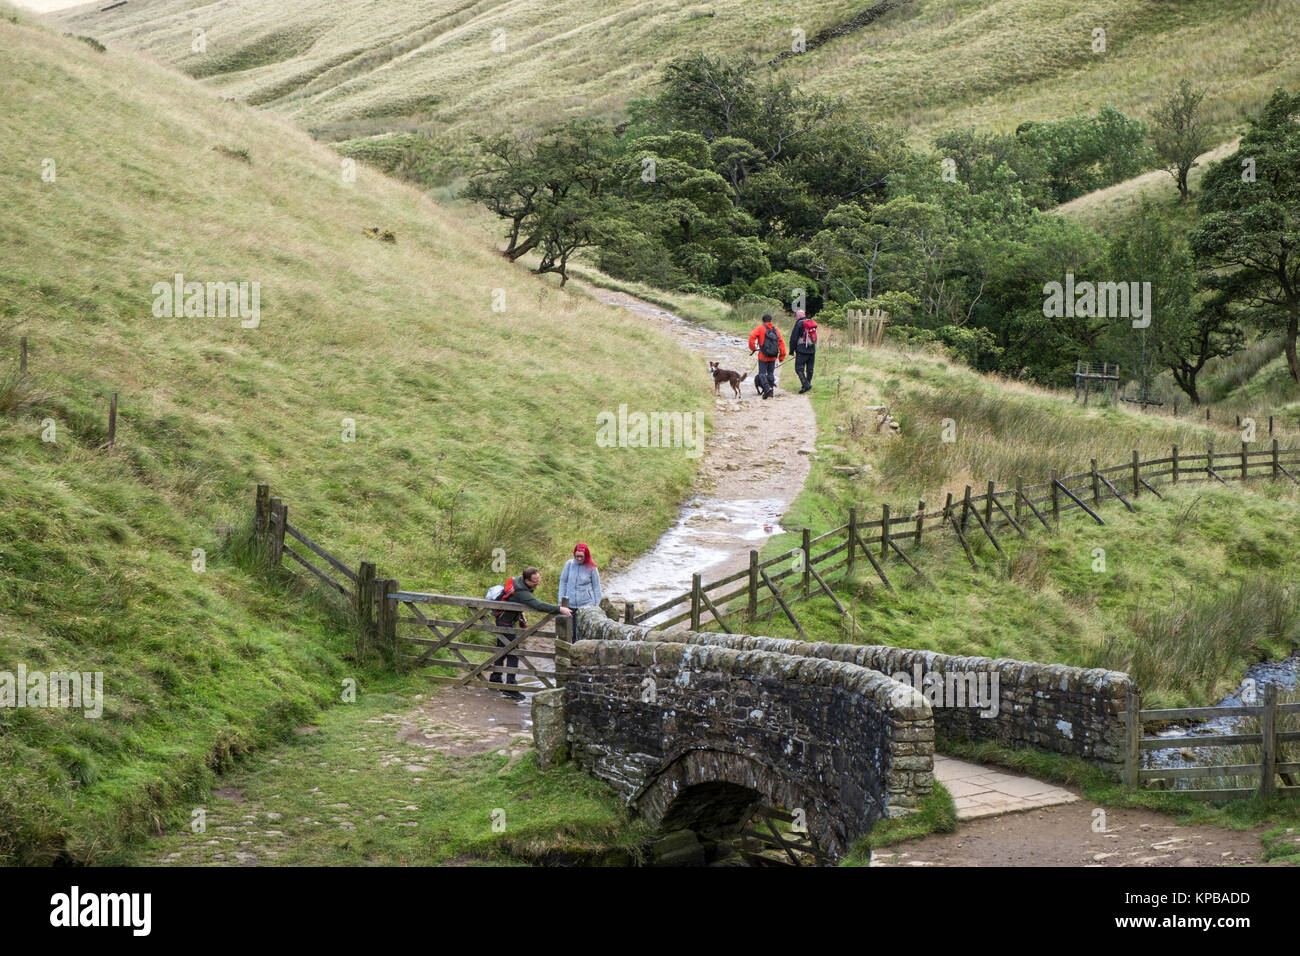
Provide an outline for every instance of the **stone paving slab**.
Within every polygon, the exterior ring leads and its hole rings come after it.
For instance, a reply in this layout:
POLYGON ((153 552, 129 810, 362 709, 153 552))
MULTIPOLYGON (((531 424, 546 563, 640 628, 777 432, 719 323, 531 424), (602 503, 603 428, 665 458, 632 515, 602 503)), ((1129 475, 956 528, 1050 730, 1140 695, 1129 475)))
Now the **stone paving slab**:
POLYGON ((934 755, 934 777, 946 787, 953 796, 959 821, 1024 810, 1073 802, 1079 799, 1077 794, 1051 784, 1021 775, 1001 771, 940 755, 934 755))

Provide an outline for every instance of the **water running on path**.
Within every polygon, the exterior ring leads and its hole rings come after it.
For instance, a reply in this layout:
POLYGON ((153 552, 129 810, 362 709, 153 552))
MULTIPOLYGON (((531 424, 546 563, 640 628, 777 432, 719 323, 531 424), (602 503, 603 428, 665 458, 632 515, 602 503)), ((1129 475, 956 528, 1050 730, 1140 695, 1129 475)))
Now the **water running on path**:
MULTIPOLYGON (((713 390, 707 362, 716 359, 723 368, 747 374, 738 400, 728 385, 715 401, 714 432, 705 450, 692 497, 685 502, 676 521, 652 549, 627 565, 614 565, 602 588, 620 608, 623 600, 649 607, 690 589, 692 573, 702 573, 706 582, 748 567, 749 550, 759 550, 770 536, 784 530, 778 522, 808 478, 810 454, 816 439, 816 419, 808 397, 779 387, 773 400, 761 401, 752 382, 758 365, 741 336, 703 328, 668 311, 624 293, 584 285, 601 302, 637 313, 699 356, 700 388, 713 390)), ((789 364, 780 372, 781 381, 798 383, 789 364)))

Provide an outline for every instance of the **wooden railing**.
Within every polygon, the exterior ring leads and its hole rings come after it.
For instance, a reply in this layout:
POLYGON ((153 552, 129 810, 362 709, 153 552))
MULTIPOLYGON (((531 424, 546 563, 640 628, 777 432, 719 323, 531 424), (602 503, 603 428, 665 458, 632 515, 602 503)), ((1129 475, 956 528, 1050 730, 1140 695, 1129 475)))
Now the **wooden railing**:
POLYGON ((992 480, 979 495, 968 484, 960 500, 949 494, 942 508, 927 512, 923 500, 914 508, 896 510, 885 504, 878 519, 865 521, 851 508, 847 522, 812 538, 805 528, 800 546, 762 561, 751 551, 749 568, 707 583, 694 574, 691 589, 638 613, 627 603, 623 618, 630 623, 644 623, 670 612, 676 612, 654 624, 667 628, 686 621, 697 631, 707 613, 721 629, 731 632, 726 620, 744 611, 750 620, 780 607, 801 635, 805 634, 776 584, 797 574, 800 599, 824 592, 844 611, 826 580, 842 568, 846 577, 854 575, 860 563, 869 565, 886 590, 894 590, 886 566, 896 559, 918 575, 922 574, 908 554, 939 531, 950 534, 960 545, 972 568, 978 568, 970 537, 986 537, 997 551, 1003 550, 998 534, 1006 531, 1027 538, 1028 530, 1037 524, 1054 533, 1064 513, 1078 509, 1102 526, 1101 505, 1114 499, 1133 511, 1132 500, 1146 494, 1164 497, 1158 487, 1199 482, 1219 483, 1263 477, 1299 482, 1300 449, 1280 449, 1276 438, 1267 449, 1255 449, 1243 442, 1239 450, 1189 454, 1172 445, 1170 456, 1143 460, 1135 449, 1128 462, 1099 469, 1094 458, 1086 471, 1062 476, 1052 472, 1046 481, 1026 485, 1018 476, 1012 486, 998 489, 992 480), (791 566, 770 575, 767 570, 787 562, 791 566), (745 585, 722 594, 719 590, 743 581, 745 585), (744 605, 733 607, 729 603, 743 597, 744 605))
POLYGON ((1141 710, 1139 701, 1131 702, 1125 721, 1127 740, 1125 770, 1125 783, 1132 788, 1149 781, 1174 781, 1226 777, 1258 777, 1257 788, 1201 789, 1179 788, 1179 792, 1201 799, 1222 801, 1257 796, 1268 797, 1276 793, 1299 794, 1300 762, 1279 762, 1277 758, 1283 743, 1300 741, 1300 731, 1281 731, 1278 717, 1287 714, 1300 714, 1300 703, 1278 704, 1278 688, 1274 685, 1263 685, 1262 703, 1255 706, 1228 706, 1141 710), (1259 763, 1152 769, 1141 769, 1142 752, 1190 747, 1211 748, 1258 745, 1261 755, 1259 763), (1182 720, 1202 721, 1229 716, 1259 717, 1260 733, 1206 735, 1171 737, 1143 736, 1144 724, 1182 720), (1279 775, 1289 785, 1277 786, 1276 779, 1279 775))

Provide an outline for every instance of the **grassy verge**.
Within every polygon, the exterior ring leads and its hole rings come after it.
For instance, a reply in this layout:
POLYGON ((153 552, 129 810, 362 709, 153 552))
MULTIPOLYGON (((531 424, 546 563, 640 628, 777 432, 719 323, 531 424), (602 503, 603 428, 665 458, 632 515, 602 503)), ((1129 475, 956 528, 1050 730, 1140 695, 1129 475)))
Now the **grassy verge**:
POLYGON ((692 483, 693 465, 680 448, 608 448, 597 445, 597 413, 618 408, 709 412, 694 363, 635 317, 554 288, 505 261, 425 196, 361 167, 353 180, 337 155, 274 116, 223 99, 196 82, 114 46, 102 53, 20 17, 0 20, 0 64, 8 89, 0 131, 13 159, 0 170, 0 195, 9 223, 0 238, 0 667, 103 673, 103 718, 57 708, 0 709, 0 828, 0 863, 104 862, 192 799, 233 756, 278 742, 338 694, 342 679, 364 677, 347 657, 353 638, 309 584, 291 587, 251 572, 225 540, 249 521, 255 484, 268 481, 289 507, 290 521, 352 566, 368 558, 408 588, 479 594, 509 571, 534 563, 546 570, 542 594, 553 594, 560 562, 581 538, 601 561, 652 544, 692 483), (179 273, 187 283, 245 283, 260 290, 257 316, 209 311, 205 295, 183 295, 174 313, 159 298, 179 273), (29 338, 29 374, 20 384, 13 373, 20 335, 29 338), (116 444, 107 444, 107 408, 118 395, 116 444), (658 356, 653 382, 638 373, 648 352, 658 356), (366 233, 377 227, 396 236, 381 243, 366 233))
POLYGON ((134 849, 123 861, 140 865, 351 865, 629 865, 648 836, 643 824, 631 819, 610 789, 568 764, 549 770, 538 769, 530 743, 502 736, 500 750, 471 756, 450 756, 405 737, 404 729, 423 726, 418 708, 428 685, 418 679, 377 676, 360 688, 356 703, 334 706, 276 751, 254 754, 220 780, 221 789, 200 803, 168 816, 164 835, 134 849), (193 833, 194 809, 204 809, 205 831, 193 833))

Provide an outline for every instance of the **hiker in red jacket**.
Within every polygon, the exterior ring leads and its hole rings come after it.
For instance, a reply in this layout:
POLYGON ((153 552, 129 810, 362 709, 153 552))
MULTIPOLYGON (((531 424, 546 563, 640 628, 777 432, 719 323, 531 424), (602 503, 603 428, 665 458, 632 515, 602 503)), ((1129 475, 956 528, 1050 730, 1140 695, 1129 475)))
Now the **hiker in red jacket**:
POLYGON ((753 330, 749 338, 749 347, 752 355, 757 350, 759 354, 759 370, 755 380, 764 400, 772 397, 775 384, 774 371, 778 362, 786 359, 786 345, 771 316, 764 314, 760 325, 753 330))

